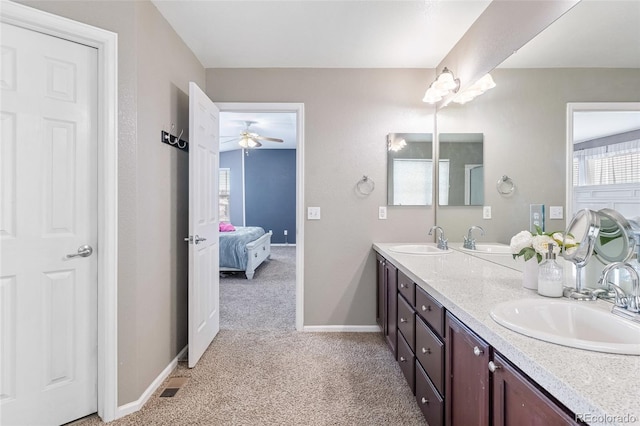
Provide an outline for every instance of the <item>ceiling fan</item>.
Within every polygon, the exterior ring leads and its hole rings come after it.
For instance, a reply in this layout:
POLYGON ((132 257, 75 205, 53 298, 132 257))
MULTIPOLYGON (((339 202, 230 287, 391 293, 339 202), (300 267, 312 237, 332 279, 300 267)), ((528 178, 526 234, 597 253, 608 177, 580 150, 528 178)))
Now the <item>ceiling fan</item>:
POLYGON ((262 136, 254 132, 250 132, 250 126, 257 123, 254 121, 244 121, 245 126, 244 130, 240 132, 239 136, 226 136, 229 140, 223 142, 221 143, 226 143, 237 142, 244 149, 248 149, 261 147, 262 145, 261 141, 274 142, 281 143, 284 141, 282 139, 262 136))

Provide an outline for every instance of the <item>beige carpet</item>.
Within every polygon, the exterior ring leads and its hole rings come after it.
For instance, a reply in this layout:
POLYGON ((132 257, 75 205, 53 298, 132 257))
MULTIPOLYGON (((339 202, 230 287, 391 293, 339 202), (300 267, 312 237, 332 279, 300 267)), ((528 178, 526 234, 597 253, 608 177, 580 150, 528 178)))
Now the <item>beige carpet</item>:
MULTIPOLYGON (((256 326, 238 314, 221 309, 221 330, 195 369, 188 369, 182 361, 171 377, 188 377, 187 382, 173 398, 160 398, 163 385, 140 411, 111 423, 118 425, 424 425, 425 422, 398 366, 379 333, 304 333, 293 331, 291 311, 294 301, 285 299, 294 296, 285 287, 295 285, 294 273, 283 269, 291 266, 292 247, 274 248, 272 261, 262 266, 251 284, 235 279, 221 284, 221 303, 228 299, 243 299, 236 288, 229 290, 229 285, 251 285, 249 300, 260 299, 259 286, 279 286, 287 297, 265 297, 278 305, 258 308, 254 312, 263 320, 256 326), (271 276, 280 276, 283 280, 265 279, 271 276), (269 318, 269 311, 274 316, 283 318, 269 318)), ((97 416, 83 420, 80 424, 87 426, 101 424, 97 416)), ((236 300, 238 306, 247 306, 236 300)))

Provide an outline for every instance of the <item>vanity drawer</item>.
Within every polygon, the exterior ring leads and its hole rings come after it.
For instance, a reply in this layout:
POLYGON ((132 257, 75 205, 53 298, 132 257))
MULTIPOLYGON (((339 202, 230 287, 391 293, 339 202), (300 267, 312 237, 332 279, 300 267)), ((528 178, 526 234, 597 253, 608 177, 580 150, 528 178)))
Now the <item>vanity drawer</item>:
POLYGON ((401 271, 398 271, 398 279, 397 283, 398 287, 398 290, 405 298, 411 305, 415 305, 415 283, 401 271))
POLYGON ((398 338, 398 357, 397 361, 408 383, 413 394, 415 395, 415 357, 413 352, 404 338, 399 333, 398 338))
POLYGON ((434 387, 423 369, 417 361, 415 367, 416 374, 415 383, 415 394, 417 402, 429 426, 440 426, 444 424, 444 403, 442 398, 434 387))
POLYGON ((398 323, 397 321, 398 328, 401 332, 406 340, 412 351, 415 351, 415 312, 411 306, 405 301, 403 297, 398 297, 398 323))
POLYGON ((440 337, 444 337, 444 308, 432 297, 421 288, 416 285, 416 304, 415 304, 417 313, 422 316, 425 320, 437 333, 440 337))
POLYGON ((420 317, 416 317, 415 324, 415 336, 416 340, 415 351, 416 357, 440 394, 444 396, 444 345, 440 340, 420 317))

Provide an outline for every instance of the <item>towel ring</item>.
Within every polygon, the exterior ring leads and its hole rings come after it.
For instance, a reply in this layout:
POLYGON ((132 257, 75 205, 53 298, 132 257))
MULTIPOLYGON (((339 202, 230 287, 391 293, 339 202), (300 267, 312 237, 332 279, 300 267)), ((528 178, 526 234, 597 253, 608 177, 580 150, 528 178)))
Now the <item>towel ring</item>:
POLYGON ((499 194, 507 196, 512 195, 515 189, 515 185, 512 179, 506 175, 504 175, 496 182, 496 187, 499 194))
POLYGON ((357 192, 362 195, 367 196, 371 194, 375 188, 375 184, 373 180, 365 175, 357 182, 356 187, 357 192))

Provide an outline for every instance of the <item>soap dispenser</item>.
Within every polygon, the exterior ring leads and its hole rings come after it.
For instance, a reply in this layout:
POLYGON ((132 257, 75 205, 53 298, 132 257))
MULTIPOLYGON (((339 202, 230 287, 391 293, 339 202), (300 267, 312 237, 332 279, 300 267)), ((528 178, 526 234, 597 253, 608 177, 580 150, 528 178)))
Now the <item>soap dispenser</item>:
POLYGON ((539 265, 538 286, 538 293, 543 296, 550 297, 561 297, 563 294, 563 278, 564 280, 563 268, 557 263, 555 254, 553 251, 554 243, 548 243, 548 251, 545 256, 545 260, 539 265))

